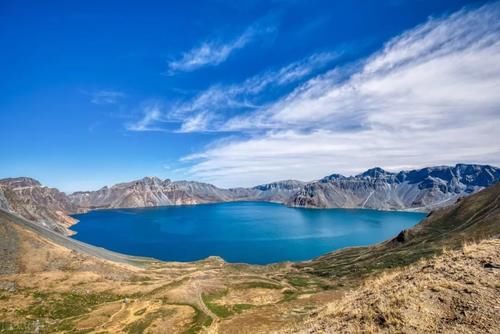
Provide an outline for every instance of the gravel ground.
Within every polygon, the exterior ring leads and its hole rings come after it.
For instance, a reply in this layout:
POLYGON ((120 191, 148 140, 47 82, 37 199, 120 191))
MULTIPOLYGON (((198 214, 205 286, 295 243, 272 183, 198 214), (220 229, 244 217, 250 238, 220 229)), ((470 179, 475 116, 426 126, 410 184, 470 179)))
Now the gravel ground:
POLYGON ((1 259, 1 267, 0 274, 3 273, 3 267, 7 268, 16 269, 11 265, 7 265, 14 260, 4 260, 4 255, 6 258, 15 256, 17 248, 18 239, 15 231, 11 224, 13 223, 28 229, 42 236, 55 243, 78 252, 111 261, 139 266, 147 266, 157 260, 149 258, 130 256, 110 251, 103 248, 93 246, 70 238, 27 220, 12 213, 0 209, 0 245, 2 254, 1 259))

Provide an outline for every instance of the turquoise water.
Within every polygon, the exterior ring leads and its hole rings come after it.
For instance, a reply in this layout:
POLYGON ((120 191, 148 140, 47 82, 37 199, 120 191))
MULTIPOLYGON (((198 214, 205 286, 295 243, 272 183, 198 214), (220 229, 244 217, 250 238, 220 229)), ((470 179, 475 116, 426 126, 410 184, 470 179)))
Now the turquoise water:
POLYGON ((169 261, 190 261, 202 259, 212 255, 220 256, 229 262, 243 262, 255 264, 264 264, 288 260, 307 260, 343 247, 373 244, 395 236, 403 229, 413 226, 425 216, 421 213, 396 212, 354 209, 308 209, 290 208, 277 204, 261 202, 234 202, 191 206, 179 206, 131 209, 99 210, 73 216, 81 221, 71 228, 77 232, 74 238, 88 243, 131 255, 146 256, 169 261))

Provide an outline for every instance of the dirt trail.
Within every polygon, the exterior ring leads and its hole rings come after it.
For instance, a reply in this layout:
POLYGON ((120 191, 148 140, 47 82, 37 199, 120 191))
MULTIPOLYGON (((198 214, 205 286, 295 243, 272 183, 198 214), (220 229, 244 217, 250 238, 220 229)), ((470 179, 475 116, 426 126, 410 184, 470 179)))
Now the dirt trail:
POLYGON ((196 303, 197 305, 201 310, 203 312, 207 315, 212 318, 212 321, 209 327, 205 328, 204 332, 209 333, 218 333, 217 329, 220 318, 209 309, 203 300, 202 293, 203 295, 203 289, 198 281, 194 281, 192 285, 194 287, 194 291, 193 291, 196 296, 196 303))
POLYGON ((115 317, 126 309, 127 305, 126 304, 122 302, 120 309, 121 310, 119 310, 111 315, 108 320, 99 326, 99 329, 105 329, 106 326, 112 323, 115 317))

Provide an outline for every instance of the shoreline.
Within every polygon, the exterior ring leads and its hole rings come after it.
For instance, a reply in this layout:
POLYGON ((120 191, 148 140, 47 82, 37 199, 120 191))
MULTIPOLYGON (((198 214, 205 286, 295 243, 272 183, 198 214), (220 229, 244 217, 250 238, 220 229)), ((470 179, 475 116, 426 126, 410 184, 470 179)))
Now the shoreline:
POLYGON ((75 219, 77 219, 74 216, 80 215, 95 211, 117 210, 147 209, 181 207, 187 207, 209 205, 213 205, 229 203, 263 203, 280 205, 292 209, 319 210, 367 210, 387 212, 408 212, 427 213, 427 214, 440 207, 436 207, 431 209, 426 207, 421 207, 401 209, 384 209, 378 208, 356 207, 325 207, 303 206, 298 206, 288 205, 285 203, 277 201, 257 200, 231 200, 229 201, 220 201, 197 203, 173 204, 148 206, 126 207, 109 207, 87 208, 82 208, 83 212, 68 213, 67 215, 75 219))
MULTIPOLYGON (((165 206, 138 208, 113 208, 94 210, 86 212, 97 211, 95 215, 79 218, 85 223, 90 223, 90 228, 82 227, 83 238, 73 237, 78 240, 103 247, 112 246, 113 251, 141 256, 153 257, 166 262, 177 262, 188 263, 205 259, 211 256, 221 256, 226 263, 257 265, 262 266, 283 263, 298 263, 312 260, 323 255, 346 248, 371 246, 397 236, 402 230, 411 228, 425 219, 425 213, 415 212, 380 210, 353 208, 339 208, 327 209, 324 214, 311 212, 318 209, 307 209, 310 213, 291 212, 292 217, 306 217, 311 230, 306 233, 279 234, 271 237, 258 235, 250 240, 242 240, 236 236, 228 236, 228 245, 236 245, 241 241, 245 245, 253 245, 259 249, 265 250, 274 245, 288 248, 280 257, 268 251, 269 256, 259 257, 233 254, 226 248, 223 252, 215 246, 217 237, 208 237, 205 243, 199 241, 196 235, 201 233, 186 234, 186 240, 192 240, 193 251, 188 254, 177 254, 173 245, 177 244, 171 237, 158 235, 157 244, 164 244, 163 251, 159 251, 156 246, 149 248, 147 240, 140 238, 136 242, 117 237, 118 242, 112 243, 105 236, 121 226, 122 220, 126 219, 125 226, 134 223, 134 229, 143 229, 140 223, 146 223, 144 230, 148 230, 148 221, 162 220, 165 224, 163 230, 168 231, 169 216, 182 217, 182 222, 206 226, 199 219, 207 209, 201 208, 197 211, 182 211, 188 205, 171 205, 165 206), (379 222, 377 232, 378 237, 366 238, 363 232, 351 236, 344 233, 338 233, 338 229, 349 225, 350 219, 358 220, 357 216, 375 219, 379 222), (314 233, 314 219, 319 215, 329 220, 331 233, 314 233), (100 227, 109 217, 114 223, 102 231, 100 227), (293 251, 294 245, 300 245, 309 251, 299 252, 293 251), (104 237, 93 238, 92 234, 99 230, 104 237), (394 225, 383 225, 384 220, 394 221, 394 225), (318 241, 322 246, 313 247, 318 241), (137 245, 144 247, 142 252, 137 245), (180 209, 173 212, 169 209, 180 209), (303 241, 293 241, 299 239, 303 241)), ((208 228, 219 226, 224 229, 225 221, 237 223, 239 221, 237 212, 252 204, 257 206, 250 209, 255 213, 263 212, 261 221, 255 216, 255 224, 263 223, 280 226, 289 224, 286 220, 279 221, 280 216, 289 218, 293 227, 295 220, 283 211, 290 208, 280 203, 273 203, 262 201, 232 201, 198 204, 202 206, 221 206, 217 210, 230 210, 221 216, 209 216, 208 228), (268 219, 278 219, 276 225, 268 219), (281 212, 279 216, 272 216, 276 212, 281 212), (269 212, 273 218, 268 218, 269 212), (223 221, 221 226, 220 217, 223 221)))

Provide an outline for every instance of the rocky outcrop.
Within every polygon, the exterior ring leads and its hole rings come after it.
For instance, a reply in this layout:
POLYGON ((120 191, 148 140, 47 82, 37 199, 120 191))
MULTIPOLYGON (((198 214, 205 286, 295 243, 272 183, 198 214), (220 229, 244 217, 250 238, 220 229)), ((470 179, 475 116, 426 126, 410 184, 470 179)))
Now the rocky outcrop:
POLYGON ((499 321, 498 302, 499 298, 500 230, 500 184, 496 184, 443 209, 437 210, 421 223, 393 240, 371 246, 346 248, 306 262, 260 266, 224 263, 217 258, 187 263, 165 263, 151 259, 123 255, 71 239, 0 209, 0 316, 5 332, 32 332, 33 323, 45 333, 87 331, 98 327, 101 332, 128 332, 135 327, 150 333, 162 328, 173 328, 183 333, 196 329, 225 333, 348 333, 355 332, 420 333, 496 333, 499 321), (222 319, 210 311, 215 303, 224 303, 226 314, 233 315, 222 319), (235 308, 243 302, 255 307, 235 308), (199 312, 190 304, 204 309, 199 312), (168 304, 162 302, 167 296, 168 304))
POLYGON ((241 188, 245 190, 238 193, 231 189, 234 198, 242 200, 260 201, 282 203, 286 203, 290 198, 292 196, 302 189, 306 183, 301 181, 293 180, 285 180, 264 184, 262 184, 252 188, 241 188))
POLYGON ((244 200, 267 201, 284 203, 293 195, 302 188, 305 183, 300 181, 288 180, 261 185, 251 188, 240 188, 222 189, 210 184, 191 181, 172 181, 168 179, 162 180, 156 177, 146 177, 142 179, 130 182, 117 184, 111 187, 104 187, 97 191, 77 192, 69 195, 69 200, 81 209, 146 207, 174 205, 185 205, 244 200))
POLYGON ((396 173, 387 172, 380 168, 374 168, 355 176, 346 177, 338 174, 333 174, 315 182, 308 183, 299 191, 290 198, 287 204, 291 206, 323 208, 366 208, 392 210, 402 210, 412 209, 424 211, 454 203, 458 198, 463 197, 496 183, 500 178, 500 169, 491 166, 458 164, 454 167, 444 166, 432 167, 396 173))
POLYGON ((43 186, 36 180, 24 176, 19 178, 9 178, 0 180, 0 208, 17 214, 28 220, 34 221, 48 228, 64 234, 71 234, 69 227, 77 222, 67 214, 71 213, 78 212, 80 208, 68 199, 66 194, 54 188, 50 188, 43 186))
POLYGON ((497 183, 452 205, 436 210, 419 224, 401 232, 396 238, 371 246, 346 248, 323 255, 310 261, 292 264, 295 269, 329 280, 340 290, 349 287, 357 280, 364 279, 362 286, 344 295, 311 316, 302 318, 295 330, 284 329, 283 333, 350 333, 354 332, 385 333, 417 333, 424 332, 455 333, 487 333, 495 330, 499 321, 495 308, 500 292, 495 283, 500 279, 500 271, 494 268, 500 263, 500 184, 497 183))
POLYGON ((147 177, 140 180, 115 185, 91 192, 77 192, 69 196, 71 202, 83 209, 142 207, 168 205, 179 205, 244 200, 280 202, 295 207, 328 208, 366 208, 390 210, 399 210, 414 209, 423 211, 453 203, 457 199, 482 189, 500 180, 500 170, 492 166, 459 164, 453 167, 445 166, 432 167, 396 173, 388 172, 380 168, 373 168, 355 176, 346 177, 339 174, 333 174, 316 181, 308 183, 294 180, 279 181, 250 188, 221 189, 209 184, 197 182, 164 180, 154 177, 147 177))
POLYGON ((150 207, 156 206, 179 205, 200 204, 214 202, 221 202, 233 200, 233 196, 231 190, 221 189, 210 184, 197 182, 183 181, 172 182, 168 179, 162 180, 156 177, 146 177, 142 179, 130 182, 117 184, 111 187, 104 187, 97 191, 77 192, 69 195, 70 201, 82 209, 111 208, 150 207))
POLYGON ((339 174, 333 174, 312 182, 304 182, 293 180, 280 181, 249 188, 222 189, 210 184, 198 182, 162 180, 156 177, 146 177, 142 179, 102 188, 96 191, 77 192, 68 195, 55 189, 42 186, 38 181, 27 177, 0 180, 0 208, 19 214, 23 217, 65 234, 70 233, 67 228, 76 222, 67 214, 102 208, 123 208, 183 205, 233 201, 265 201, 282 203, 294 207, 323 208, 366 208, 390 210, 419 210, 424 211, 454 203, 457 199, 468 195, 495 183, 500 179, 500 169, 491 166, 459 164, 453 167, 446 166, 432 167, 395 173, 387 172, 380 168, 373 168, 355 176, 346 177, 339 174))

